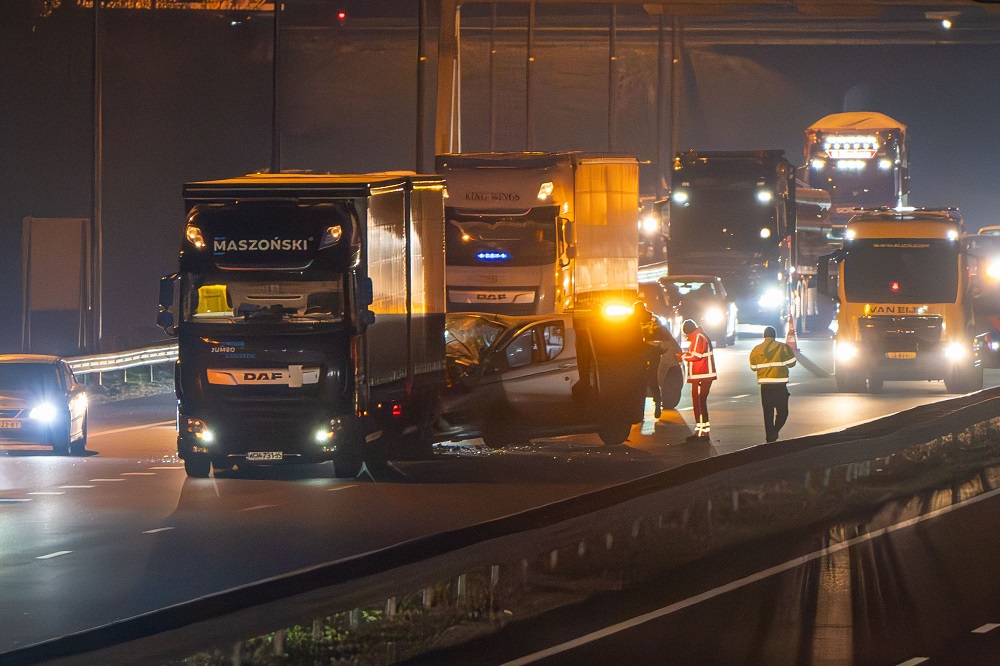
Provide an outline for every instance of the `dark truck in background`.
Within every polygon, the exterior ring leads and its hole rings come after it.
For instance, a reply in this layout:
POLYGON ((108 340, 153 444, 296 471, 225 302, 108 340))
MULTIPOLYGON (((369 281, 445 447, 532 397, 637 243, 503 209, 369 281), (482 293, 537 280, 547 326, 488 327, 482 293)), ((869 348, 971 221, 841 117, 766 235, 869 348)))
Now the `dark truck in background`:
POLYGON ((333 461, 337 475, 352 476, 389 458, 419 457, 430 453, 444 385, 445 282, 443 180, 439 177, 388 173, 357 175, 256 174, 225 180, 190 183, 183 188, 187 218, 177 273, 161 279, 159 324, 177 337, 178 452, 190 476, 207 477, 212 469, 229 469, 238 464, 333 461))

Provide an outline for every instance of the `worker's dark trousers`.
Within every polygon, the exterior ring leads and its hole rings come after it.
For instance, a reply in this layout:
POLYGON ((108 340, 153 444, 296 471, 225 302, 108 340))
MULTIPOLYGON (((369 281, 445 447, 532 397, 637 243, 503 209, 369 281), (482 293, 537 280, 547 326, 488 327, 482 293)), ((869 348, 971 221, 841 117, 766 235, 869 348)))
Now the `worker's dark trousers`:
POLYGON ((772 442, 778 439, 779 432, 787 420, 789 394, 786 383, 765 383, 760 385, 760 389, 764 418, 766 438, 766 442, 772 442))

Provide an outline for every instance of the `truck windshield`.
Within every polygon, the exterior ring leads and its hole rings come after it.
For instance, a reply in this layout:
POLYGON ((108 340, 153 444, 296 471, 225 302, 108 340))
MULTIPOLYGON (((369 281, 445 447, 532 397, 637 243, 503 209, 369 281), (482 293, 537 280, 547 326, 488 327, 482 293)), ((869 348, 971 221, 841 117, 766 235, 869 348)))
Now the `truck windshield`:
POLYGON ((881 239, 865 241, 852 241, 844 261, 844 289, 847 300, 853 302, 917 304, 930 303, 955 303, 958 294, 959 253, 955 242, 900 239, 881 239))
POLYGON ((342 321, 344 317, 344 297, 343 280, 340 276, 314 281, 262 280, 257 276, 243 278, 224 276, 190 276, 183 294, 182 309, 184 321, 219 324, 240 325, 250 322, 279 321, 293 324, 342 321))
POLYGON ((818 186, 830 192, 832 204, 838 206, 872 207, 873 206, 896 205, 898 197, 895 171, 879 169, 875 160, 868 162, 857 162, 864 167, 853 166, 849 169, 833 168, 827 167, 818 179, 818 186))
POLYGON ((762 202, 758 197, 759 191, 769 191, 752 182, 745 181, 726 183, 702 179, 684 187, 675 189, 674 200, 671 211, 670 240, 676 251, 692 256, 700 252, 739 251, 762 252, 774 246, 778 235, 775 219, 775 206, 772 200, 762 202), (685 200, 681 203, 676 202, 682 195, 685 200))
POLYGON ((533 209, 522 215, 462 215, 447 210, 448 220, 446 227, 446 261, 449 266, 535 266, 555 263, 557 252, 558 207, 547 206, 533 209))

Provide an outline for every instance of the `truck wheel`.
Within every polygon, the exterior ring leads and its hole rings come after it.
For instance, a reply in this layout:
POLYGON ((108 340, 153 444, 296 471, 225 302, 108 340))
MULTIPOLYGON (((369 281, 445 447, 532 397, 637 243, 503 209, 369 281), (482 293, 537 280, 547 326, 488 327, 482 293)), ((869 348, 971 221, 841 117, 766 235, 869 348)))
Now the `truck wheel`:
POLYGON ((623 443, 628 440, 629 435, 631 431, 631 424, 627 423, 617 423, 613 424, 607 424, 603 426, 597 431, 600 438, 605 445, 618 445, 623 443))
POLYGON ((208 478, 211 470, 211 461, 208 456, 201 454, 189 454, 184 461, 184 466, 187 476, 195 478, 208 478))
POLYGON ((835 371, 835 378, 837 389, 841 392, 854 393, 863 392, 865 388, 865 379, 853 372, 845 369, 839 369, 835 371))
POLYGON ((212 467, 215 472, 234 470, 235 464, 229 457, 220 457, 212 459, 211 463, 212 467))

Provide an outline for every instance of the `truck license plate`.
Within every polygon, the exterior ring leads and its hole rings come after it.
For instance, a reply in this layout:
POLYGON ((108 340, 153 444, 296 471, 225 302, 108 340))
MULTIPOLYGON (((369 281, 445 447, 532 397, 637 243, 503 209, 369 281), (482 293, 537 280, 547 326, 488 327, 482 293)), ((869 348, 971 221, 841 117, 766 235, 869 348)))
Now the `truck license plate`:
POLYGON ((271 452, 247 452, 246 457, 246 461, 280 461, 283 457, 283 452, 279 451, 271 452))
POLYGON ((0 429, 20 429, 22 425, 20 421, 14 420, 4 419, 0 419, 0 429))
POLYGON ((899 351, 895 352, 887 352, 886 357, 890 359, 912 359, 916 357, 916 352, 908 351, 899 351))

